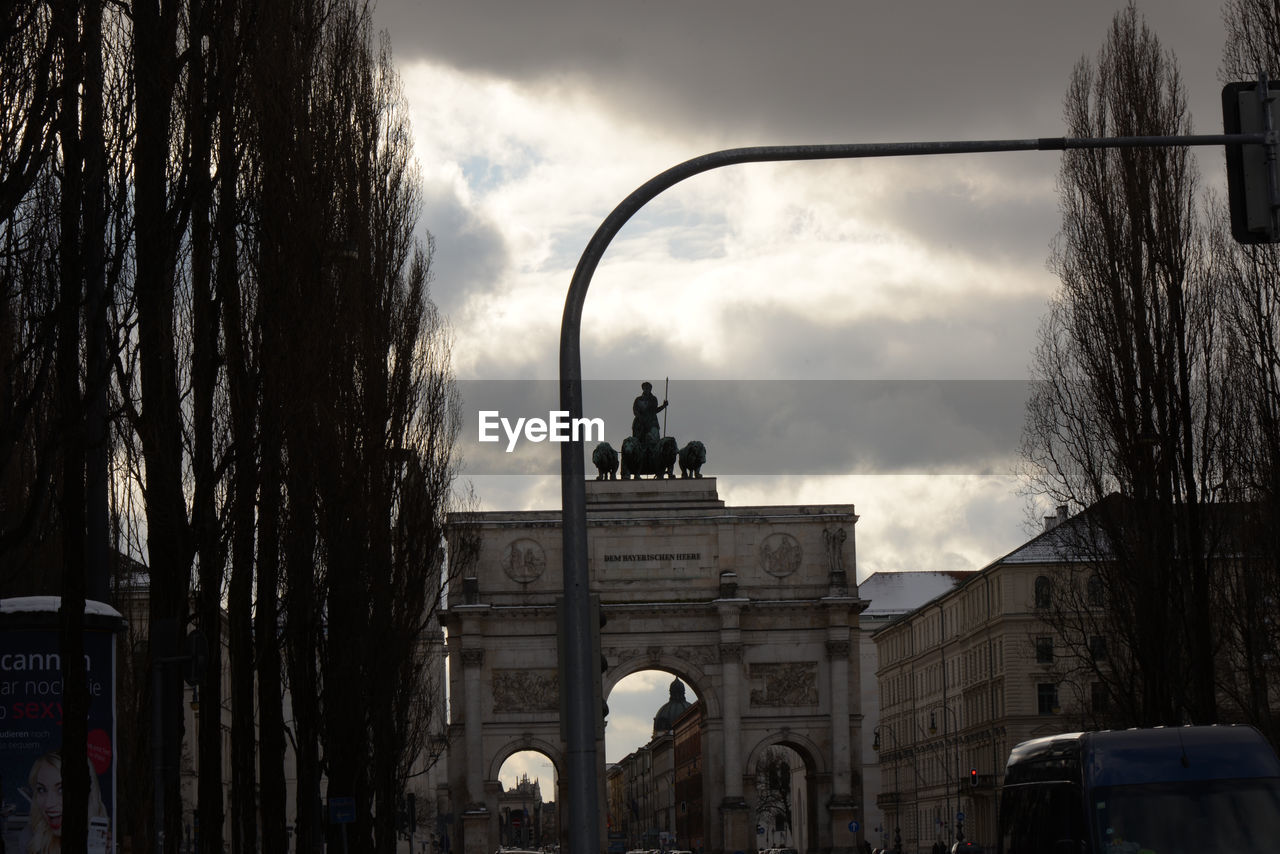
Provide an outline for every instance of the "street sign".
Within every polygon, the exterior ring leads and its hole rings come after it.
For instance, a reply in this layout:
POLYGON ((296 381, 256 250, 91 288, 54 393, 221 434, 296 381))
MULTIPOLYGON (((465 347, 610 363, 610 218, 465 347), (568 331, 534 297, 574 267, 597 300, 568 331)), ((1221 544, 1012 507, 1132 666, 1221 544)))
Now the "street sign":
POLYGON ((354 823, 356 819, 355 801, 353 797, 331 797, 329 800, 330 822, 334 824, 341 824, 354 823))
POLYGON ((855 820, 849 822, 848 828, 850 832, 857 833, 860 828, 860 823, 855 820))
POLYGON ((765 834, 765 829, 763 826, 759 825, 757 827, 757 834, 761 836, 765 834))
POLYGON ((965 820, 965 812, 958 812, 956 816, 956 821, 961 822, 965 820))

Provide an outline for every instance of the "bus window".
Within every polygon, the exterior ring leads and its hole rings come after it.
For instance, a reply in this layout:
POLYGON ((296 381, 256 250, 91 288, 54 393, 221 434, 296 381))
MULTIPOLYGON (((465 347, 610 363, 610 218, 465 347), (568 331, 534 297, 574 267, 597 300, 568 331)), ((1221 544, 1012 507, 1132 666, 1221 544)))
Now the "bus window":
POLYGON ((1000 811, 1001 817, 1002 851, 1006 854, 1046 854, 1087 851, 1087 847, 1080 792, 1077 786, 1064 782, 1007 786, 1004 790, 1000 811))
POLYGON ((1103 854, 1134 854, 1143 850, 1163 854, 1180 851, 1248 853, 1273 851, 1280 834, 1280 779, 1255 778, 1242 780, 1215 780, 1100 787, 1093 792, 1095 828, 1103 846, 1103 854))

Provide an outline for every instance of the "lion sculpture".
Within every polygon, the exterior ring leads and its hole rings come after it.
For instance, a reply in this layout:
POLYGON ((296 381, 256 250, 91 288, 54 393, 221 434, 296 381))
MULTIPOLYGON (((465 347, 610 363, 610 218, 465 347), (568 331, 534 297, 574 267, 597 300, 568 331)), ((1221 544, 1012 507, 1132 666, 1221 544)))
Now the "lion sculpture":
POLYGON ((622 442, 621 455, 621 478, 625 480, 639 477, 646 474, 653 475, 657 478, 674 478, 674 468, 679 456, 679 446, 673 437, 664 437, 655 445, 644 445, 632 437, 628 437, 622 442))
POLYGON ((702 478, 701 467, 706 463, 706 452, 704 444, 696 439, 688 443, 685 447, 680 449, 678 453, 679 464, 682 478, 702 478))
POLYGON ((597 480, 615 480, 619 464, 619 456, 616 450, 607 442, 600 442, 592 452, 592 461, 598 470, 597 480))

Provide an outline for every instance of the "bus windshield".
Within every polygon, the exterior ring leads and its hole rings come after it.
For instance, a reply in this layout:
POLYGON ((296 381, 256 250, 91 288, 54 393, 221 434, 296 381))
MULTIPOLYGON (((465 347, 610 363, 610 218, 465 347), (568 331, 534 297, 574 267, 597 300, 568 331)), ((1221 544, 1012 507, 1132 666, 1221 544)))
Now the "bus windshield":
POLYGON ((1140 784, 1093 788, 1089 812, 1093 826, 1093 835, 1102 854, 1173 854, 1177 852, 1200 854, 1272 854, 1280 837, 1280 778, 1253 778, 1140 784))

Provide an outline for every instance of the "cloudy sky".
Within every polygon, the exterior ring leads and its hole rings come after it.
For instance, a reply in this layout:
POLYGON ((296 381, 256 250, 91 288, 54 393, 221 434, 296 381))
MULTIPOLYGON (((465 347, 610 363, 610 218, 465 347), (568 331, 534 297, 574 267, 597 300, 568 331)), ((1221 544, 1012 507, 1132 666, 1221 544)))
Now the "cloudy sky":
MULTIPOLYGON (((1045 264, 1058 222, 1055 189, 1058 155, 1033 153, 737 166, 698 176, 661 195, 624 228, 600 263, 584 307, 583 350, 587 416, 606 418, 615 448, 629 429, 629 406, 641 380, 670 385, 669 433, 703 441, 723 499, 732 504, 838 502, 856 504, 858 571, 979 568, 1025 540, 1030 513, 1013 477, 1025 380, 1038 322, 1056 282, 1045 264)), ((1062 98, 1074 63, 1095 55, 1122 0, 628 0, 440 0, 379 0, 374 19, 389 32, 413 127, 423 183, 422 225, 436 238, 434 297, 453 323, 455 367, 474 401, 494 393, 511 416, 536 416, 554 406, 560 317, 573 268, 599 222, 632 190, 669 166, 709 151, 751 145, 1023 138, 1063 135, 1062 98), (528 398, 511 392, 517 381, 533 381, 528 398)), ((1218 65, 1225 33, 1213 0, 1147 0, 1137 8, 1180 64, 1197 132, 1220 132, 1218 65)), ((485 510, 558 506, 558 450, 544 445, 507 454, 478 440, 478 424, 469 420, 463 442, 471 476, 485 510)), ((1221 187, 1221 150, 1200 150, 1203 183, 1221 187)), ((660 705, 670 679, 655 681, 660 705)))

